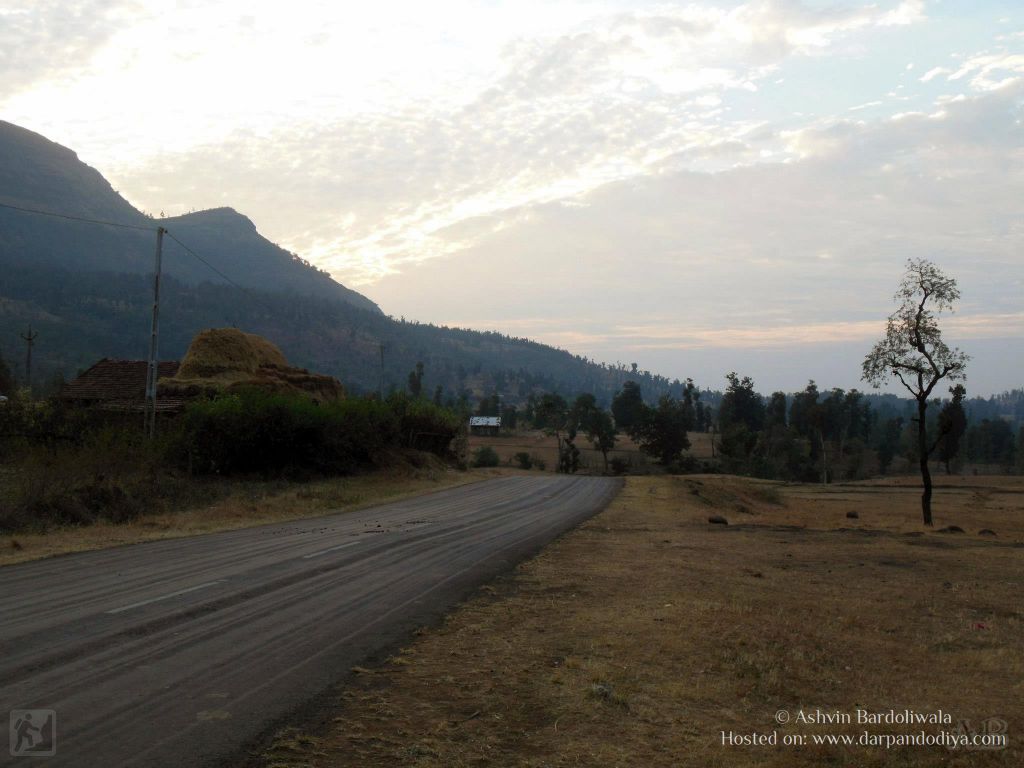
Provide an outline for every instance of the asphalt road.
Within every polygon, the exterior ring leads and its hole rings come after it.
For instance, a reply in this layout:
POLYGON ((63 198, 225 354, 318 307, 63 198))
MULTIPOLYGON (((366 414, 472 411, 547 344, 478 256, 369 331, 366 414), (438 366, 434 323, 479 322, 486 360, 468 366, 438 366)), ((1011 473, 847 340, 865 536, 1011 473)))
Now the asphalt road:
POLYGON ((223 765, 279 721, 346 677, 350 669, 406 638, 412 629, 436 618, 474 588, 603 508, 620 488, 612 479, 519 476, 478 483, 360 511, 257 528, 108 549, 0 568, 0 718, 15 708, 56 711, 56 755, 44 763, 30 757, 12 757, 6 745, 0 755, 0 765, 39 765, 95 768, 223 765))

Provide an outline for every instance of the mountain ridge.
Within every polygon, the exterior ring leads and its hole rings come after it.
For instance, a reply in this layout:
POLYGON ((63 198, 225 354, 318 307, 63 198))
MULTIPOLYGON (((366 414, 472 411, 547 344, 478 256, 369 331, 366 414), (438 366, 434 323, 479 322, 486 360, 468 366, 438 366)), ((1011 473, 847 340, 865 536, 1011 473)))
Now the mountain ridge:
POLYGON ((18 369, 25 352, 17 337, 30 322, 39 333, 34 353, 35 381, 60 374, 68 377, 103 357, 142 359, 148 347, 155 228, 163 226, 230 278, 223 281, 170 238, 165 238, 160 337, 161 359, 181 357, 195 333, 210 327, 239 327, 266 337, 279 346, 294 364, 338 377, 354 393, 406 387, 409 372, 421 361, 427 366, 423 392, 431 394, 440 386, 447 398, 499 394, 512 403, 540 391, 559 391, 568 396, 587 390, 606 403, 628 377, 640 381, 650 398, 679 386, 664 377, 606 365, 540 343, 499 334, 397 320, 384 314, 373 302, 331 280, 329 275, 260 236, 254 222, 233 208, 222 207, 156 220, 135 209, 94 169, 80 161, 75 152, 26 129, 0 121, 0 202, 147 228, 148 232, 93 225, 0 209, 0 353, 18 369), (282 265, 293 279, 282 282, 282 265), (257 254, 252 258, 239 258, 240 252, 257 254))
MULTIPOLYGON (((32 261, 89 270, 141 273, 152 272, 153 240, 144 232, 129 228, 155 229, 164 226, 202 256, 210 260, 233 281, 249 288, 292 291, 296 293, 336 298, 372 311, 381 311, 373 301, 331 279, 330 275, 261 236, 254 222, 231 207, 219 207, 168 218, 152 219, 126 201, 98 171, 80 160, 76 152, 37 133, 5 121, 0 121, 0 203, 62 215, 107 221, 119 226, 101 226, 0 208, 0 262, 13 263, 32 261)), ((190 256, 176 259, 170 249, 165 264, 166 272, 187 282, 222 281, 221 277, 190 256)))

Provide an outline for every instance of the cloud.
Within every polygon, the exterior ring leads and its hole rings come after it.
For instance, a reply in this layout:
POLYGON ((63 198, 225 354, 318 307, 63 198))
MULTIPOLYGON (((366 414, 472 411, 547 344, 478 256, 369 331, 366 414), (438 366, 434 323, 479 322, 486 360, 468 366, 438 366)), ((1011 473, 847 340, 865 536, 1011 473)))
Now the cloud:
POLYGON ((999 53, 975 56, 969 59, 954 73, 949 76, 949 80, 954 81, 971 75, 971 85, 978 90, 994 90, 1011 84, 1017 80, 1016 75, 1024 74, 1024 54, 999 53))
POLYGON ((930 81, 943 74, 948 74, 952 71, 944 67, 934 67, 926 72, 918 81, 925 83, 930 81))
POLYGON ((93 54, 113 35, 122 19, 123 12, 132 5, 128 0, 5 0, 0 7, 0 96, 6 97, 30 87, 41 79, 64 76, 84 68, 93 54))
MULTIPOLYGON (((815 9, 782 1, 748 3, 730 10, 697 6, 580 15, 575 24, 555 26, 555 31, 515 35, 500 48, 486 76, 471 77, 458 98, 406 98, 339 114, 306 118, 300 111, 283 124, 237 130, 212 142, 159 153, 146 162, 122 161, 104 168, 141 208, 176 212, 226 203, 244 208, 268 234, 354 285, 365 285, 416 263, 456 253, 512 222, 532 206, 576 199, 610 182, 686 169, 719 170, 772 157, 782 146, 776 138, 756 136, 759 122, 729 114, 731 97, 764 87, 787 57, 816 56, 847 35, 869 27, 894 23, 895 11, 876 7, 815 9)), ((224 96, 244 124, 246 106, 229 92, 224 96)), ((903 4, 898 16, 908 23, 916 17, 903 4)), ((178 126, 187 134, 188 116, 178 126)))
POLYGON ((919 2, 816 3, 782 0, 719 4, 593 3, 583 0, 419 4, 391 2, 346 6, 311 0, 302 9, 268 4, 242 13, 234 3, 178 3, 172 12, 157 2, 139 0, 139 8, 124 6, 117 34, 86 25, 72 75, 5 102, 5 109, 39 116, 48 108, 55 135, 101 169, 139 207, 173 213, 224 204, 246 212, 265 234, 363 290, 395 314, 534 336, 606 360, 622 352, 648 356, 668 372, 741 349, 777 367, 829 344, 859 345, 878 332, 905 257, 931 257, 961 279, 965 303, 949 330, 974 342, 1022 332, 1017 310, 1024 283, 1019 257, 1024 241, 1019 205, 1024 153, 1020 131, 1024 65, 1009 46, 958 56, 914 36, 913 25, 944 8, 919 2), (898 51, 913 49, 915 61, 940 63, 917 79, 898 51), (156 81, 163 96, 159 112, 136 96, 156 81), (931 82, 956 84, 955 93, 936 96, 931 82))
POLYGON ((1024 289, 1024 227, 1019 214, 1019 190, 1024 187, 1024 140, 1019 131, 1023 85, 948 102, 941 117, 922 114, 870 122, 843 121, 799 131, 802 159, 781 163, 747 165, 711 174, 674 170, 652 177, 615 181, 579 198, 578 205, 538 204, 506 217, 507 226, 445 260, 408 267, 402 276, 387 277, 366 290, 380 304, 426 320, 492 328, 562 344, 598 359, 624 354, 654 353, 665 370, 695 370, 685 363, 694 350, 776 350, 785 357, 793 346, 868 342, 880 333, 906 258, 920 256, 932 259, 960 281, 964 301, 944 325, 952 342, 1024 337, 1019 297, 1024 289), (535 320, 538 307, 546 310, 542 321, 535 320))

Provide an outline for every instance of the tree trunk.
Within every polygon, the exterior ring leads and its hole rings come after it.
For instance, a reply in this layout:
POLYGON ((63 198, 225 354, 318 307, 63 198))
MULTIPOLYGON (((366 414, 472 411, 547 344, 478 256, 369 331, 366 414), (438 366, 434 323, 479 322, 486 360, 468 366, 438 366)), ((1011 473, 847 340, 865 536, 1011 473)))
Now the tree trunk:
POLYGON ((823 433, 823 430, 819 430, 819 437, 822 454, 821 453, 822 467, 822 484, 827 484, 828 480, 828 471, 827 458, 826 445, 823 433))
POLYGON ((932 526, 931 502, 932 494, 932 481, 928 463, 929 456, 928 451, 925 419, 927 403, 925 399, 918 399, 918 419, 919 465, 923 483, 922 506, 923 521, 926 526, 932 526))

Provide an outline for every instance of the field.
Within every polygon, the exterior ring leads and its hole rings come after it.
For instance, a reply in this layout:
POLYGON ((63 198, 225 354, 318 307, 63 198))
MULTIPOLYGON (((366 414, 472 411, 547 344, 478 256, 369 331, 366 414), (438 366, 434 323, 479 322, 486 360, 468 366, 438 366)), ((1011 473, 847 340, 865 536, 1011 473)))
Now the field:
POLYGON ((723 476, 633 477, 608 509, 463 605, 438 628, 424 629, 408 647, 379 667, 359 670, 327 705, 320 721, 285 729, 256 763, 269 766, 698 766, 1015 766, 1024 764, 1024 614, 1020 597, 1024 583, 1024 479, 1001 477, 940 478, 935 501, 936 530, 922 529, 916 487, 911 478, 831 486, 789 485, 723 476), (1009 743, 999 750, 895 743, 896 736, 946 732, 961 736, 985 731, 1005 733, 1009 743), (857 722, 857 711, 948 716, 948 723, 922 725, 857 722), (804 740, 804 744, 752 746, 726 742, 755 735, 804 740), (845 723, 798 722, 820 712, 845 723), (814 739, 850 737, 852 744, 814 744, 814 739), (729 525, 709 524, 711 515, 724 515, 729 525), (939 532, 952 524, 966 532, 939 532))
MULTIPOLYGON (((491 436, 471 435, 468 442, 470 454, 485 445, 494 449, 503 465, 516 466, 515 454, 524 452, 543 460, 546 471, 555 472, 558 463, 557 438, 540 431, 521 431, 510 435, 491 436)), ((654 465, 654 461, 639 451, 636 446, 628 436, 621 434, 617 436, 616 446, 609 454, 609 460, 618 457, 628 462, 633 472, 644 472, 654 465)), ((581 467, 582 471, 604 472, 603 454, 593 448, 583 435, 579 435, 575 442, 581 454, 581 467)), ((706 433, 692 433, 688 435, 692 448, 686 453, 700 460, 712 458, 711 435, 706 433)))

